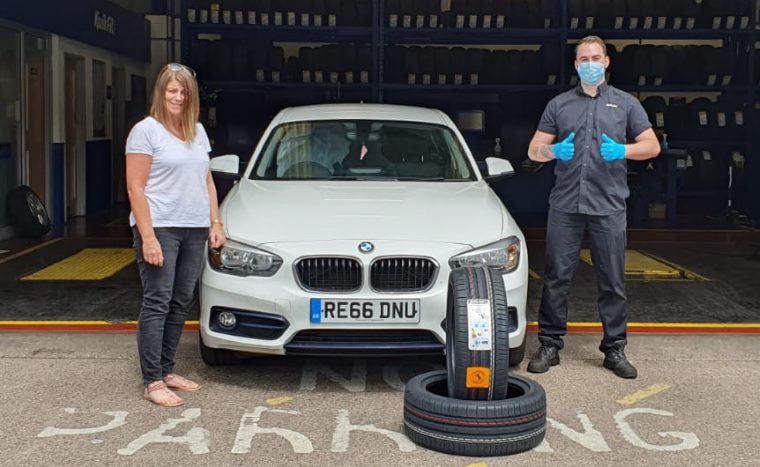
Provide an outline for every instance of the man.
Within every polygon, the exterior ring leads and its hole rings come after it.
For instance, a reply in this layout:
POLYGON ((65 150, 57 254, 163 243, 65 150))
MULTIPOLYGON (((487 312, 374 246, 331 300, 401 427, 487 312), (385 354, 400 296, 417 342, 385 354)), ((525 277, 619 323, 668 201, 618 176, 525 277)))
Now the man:
POLYGON ((544 283, 539 311, 539 348, 528 364, 528 372, 542 373, 560 362, 559 356, 567 326, 569 288, 577 267, 584 232, 589 231, 591 251, 598 284, 598 311, 603 324, 604 336, 599 348, 605 355, 603 365, 621 378, 636 378, 637 370, 625 357, 627 314, 624 273, 626 240, 626 199, 628 195, 626 159, 644 160, 656 157, 661 149, 643 108, 636 98, 605 83, 605 72, 610 63, 603 40, 595 36, 582 38, 576 47, 575 67, 580 79, 578 87, 559 95, 548 103, 529 146, 528 154, 531 160, 539 162, 557 161, 555 168, 556 181, 551 193, 547 229, 544 283))

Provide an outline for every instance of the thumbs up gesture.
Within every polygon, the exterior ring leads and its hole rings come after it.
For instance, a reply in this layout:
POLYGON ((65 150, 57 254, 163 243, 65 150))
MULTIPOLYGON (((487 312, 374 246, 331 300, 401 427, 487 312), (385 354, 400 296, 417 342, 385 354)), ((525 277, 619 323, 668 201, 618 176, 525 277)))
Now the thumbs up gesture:
POLYGON ((575 133, 571 132, 565 139, 557 143, 552 146, 553 152, 556 159, 564 161, 569 161, 573 159, 574 153, 574 145, 573 141, 575 137, 575 133))
POLYGON ((625 159, 625 154, 626 150, 624 144, 618 143, 613 140, 605 134, 602 134, 601 154, 603 159, 606 161, 612 161, 625 159))

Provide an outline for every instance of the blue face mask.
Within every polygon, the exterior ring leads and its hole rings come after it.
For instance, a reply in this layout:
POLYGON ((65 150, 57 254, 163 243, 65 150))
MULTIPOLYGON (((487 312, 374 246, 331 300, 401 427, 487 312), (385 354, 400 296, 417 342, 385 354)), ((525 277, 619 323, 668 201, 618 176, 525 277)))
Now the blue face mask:
POLYGON ((585 62, 578 65, 577 72, 582 83, 586 85, 593 86, 600 84, 604 78, 605 74, 604 64, 597 62, 585 62))

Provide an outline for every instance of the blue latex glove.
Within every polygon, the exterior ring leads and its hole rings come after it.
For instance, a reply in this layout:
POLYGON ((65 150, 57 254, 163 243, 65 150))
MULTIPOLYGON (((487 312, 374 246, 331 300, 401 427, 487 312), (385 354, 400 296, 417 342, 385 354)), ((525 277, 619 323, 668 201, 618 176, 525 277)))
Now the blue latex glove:
POLYGON ((573 141, 575 136, 575 132, 571 132, 565 139, 560 142, 553 145, 553 151, 555 158, 564 161, 569 161, 573 159, 574 153, 574 145, 573 141))
POLYGON ((606 161, 612 161, 621 160, 625 159, 625 144, 618 143, 613 140, 605 134, 602 134, 602 138, 603 142, 601 145, 601 152, 602 158, 606 161))

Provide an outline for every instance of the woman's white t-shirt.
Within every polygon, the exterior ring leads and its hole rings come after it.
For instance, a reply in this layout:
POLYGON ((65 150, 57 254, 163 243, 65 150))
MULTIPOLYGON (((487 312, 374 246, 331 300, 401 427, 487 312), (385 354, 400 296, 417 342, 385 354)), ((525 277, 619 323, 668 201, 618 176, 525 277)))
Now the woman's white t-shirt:
MULTIPOLYGON (((126 141, 126 154, 144 154, 152 157, 150 172, 145 187, 145 193, 148 203, 153 227, 210 227, 210 207, 207 184, 209 169, 209 153, 211 149, 207 135, 202 125, 197 122, 195 139, 191 142, 182 142, 153 117, 147 117, 133 127, 126 141)), ((136 225, 135 216, 130 212, 130 226, 136 225)))

